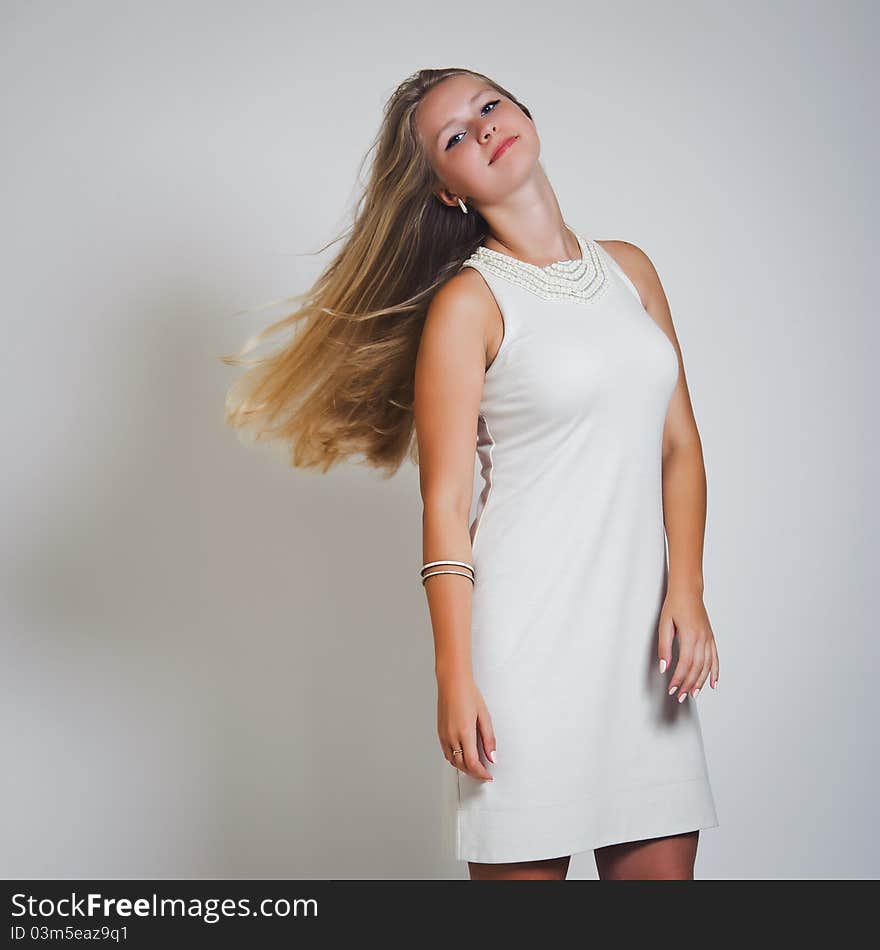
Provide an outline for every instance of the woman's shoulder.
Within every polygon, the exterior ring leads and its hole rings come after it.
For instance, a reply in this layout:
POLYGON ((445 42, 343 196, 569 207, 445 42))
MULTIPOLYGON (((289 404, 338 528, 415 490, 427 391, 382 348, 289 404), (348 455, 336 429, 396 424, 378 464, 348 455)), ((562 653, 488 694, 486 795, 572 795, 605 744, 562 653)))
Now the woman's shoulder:
POLYGON ((483 275, 476 268, 469 266, 462 266, 460 270, 441 285, 433 296, 429 308, 429 313, 438 311, 468 314, 472 320, 475 313, 490 317, 497 309, 495 298, 483 275))
POLYGON ((423 330, 423 343, 427 340, 426 346, 431 346, 433 341, 444 348, 461 347, 464 355, 478 341, 484 364, 490 351, 494 353, 499 339, 504 332, 500 310, 492 292, 483 278, 473 267, 462 267, 460 271, 444 282, 434 294, 428 307, 423 330))
POLYGON ((600 246, 624 272, 627 277, 634 283, 643 297, 647 296, 651 289, 658 279, 656 271, 650 258, 644 250, 636 244, 620 239, 608 240, 594 240, 596 244, 600 246))

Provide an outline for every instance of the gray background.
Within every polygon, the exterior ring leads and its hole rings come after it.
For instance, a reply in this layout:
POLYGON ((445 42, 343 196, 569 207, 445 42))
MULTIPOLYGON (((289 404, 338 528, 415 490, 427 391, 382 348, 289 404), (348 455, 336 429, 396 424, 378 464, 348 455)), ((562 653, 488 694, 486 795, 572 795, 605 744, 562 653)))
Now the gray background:
MULTIPOLYGON (((568 222, 590 238, 631 240, 651 256, 665 285, 680 338, 709 474, 705 599, 719 646, 723 683, 698 698, 721 827, 703 832, 696 871, 700 878, 877 877, 877 514, 868 485, 879 483, 870 369, 878 350, 875 282, 877 254, 876 6, 865 3, 596 3, 576 0, 542 11, 527 3, 446 3, 433 22, 412 3, 3 3, 1 17, 3 315, 2 623, 4 768, 0 870, 6 877, 461 878, 467 869, 445 851, 441 813, 446 765, 437 742, 432 638, 423 590, 417 469, 408 466, 390 481, 356 463, 324 475, 287 469, 269 449, 246 449, 222 422, 223 394, 237 372, 217 360, 285 310, 253 307, 303 291, 335 253, 313 254, 347 224, 359 166, 392 88, 418 67, 464 65, 492 75, 532 108, 543 144, 542 158, 568 222)), ((570 878, 595 878, 591 851, 573 857, 570 878)))

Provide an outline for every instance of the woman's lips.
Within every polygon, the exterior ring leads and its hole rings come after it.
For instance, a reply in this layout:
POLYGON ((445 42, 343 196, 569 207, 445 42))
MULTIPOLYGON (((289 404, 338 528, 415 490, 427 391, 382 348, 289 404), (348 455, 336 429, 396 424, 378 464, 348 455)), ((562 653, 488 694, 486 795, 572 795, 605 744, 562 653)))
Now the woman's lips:
POLYGON ((490 164, 494 162, 501 155, 515 142, 518 136, 509 137, 497 147, 490 160, 490 164))

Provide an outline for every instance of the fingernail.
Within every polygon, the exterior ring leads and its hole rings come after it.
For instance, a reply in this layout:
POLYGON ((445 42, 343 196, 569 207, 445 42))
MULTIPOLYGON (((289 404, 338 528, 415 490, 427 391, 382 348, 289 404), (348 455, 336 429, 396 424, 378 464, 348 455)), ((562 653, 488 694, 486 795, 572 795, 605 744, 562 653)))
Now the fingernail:
POLYGON ((668 691, 668 695, 672 695, 676 690, 678 687, 674 684, 668 691))
POLYGON ((693 698, 696 698, 698 695, 700 691, 700 688, 696 688, 693 693, 693 698))
POLYGON ((667 665, 665 659, 661 659, 659 662, 659 669, 661 674, 665 672, 667 665))
POLYGON ((491 750, 489 753, 489 757, 492 762, 495 763, 496 759, 495 750, 491 750))
POLYGON ((678 700, 679 704, 680 703, 688 696, 687 692, 683 692, 679 695, 678 700))

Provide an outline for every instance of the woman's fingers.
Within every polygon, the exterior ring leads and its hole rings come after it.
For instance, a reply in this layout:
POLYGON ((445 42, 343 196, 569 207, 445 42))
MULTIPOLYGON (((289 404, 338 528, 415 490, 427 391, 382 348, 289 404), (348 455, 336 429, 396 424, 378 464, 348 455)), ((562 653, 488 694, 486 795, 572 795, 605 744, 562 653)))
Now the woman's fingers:
POLYGON ((478 715, 478 729, 483 748, 490 761, 494 764, 495 760, 496 740, 490 717, 488 712, 484 707, 478 715))
POLYGON ((477 749, 476 729, 463 736, 460 744, 464 751, 464 755, 455 756, 459 768, 475 779, 486 780, 493 780, 479 756, 477 749))
POLYGON ((712 653, 712 657, 710 679, 710 685, 713 689, 717 684, 719 668, 719 662, 716 644, 713 637, 711 649, 712 653))
POLYGON ((671 664, 673 639, 675 631, 674 622, 671 614, 667 614, 661 621, 659 625, 658 646, 659 670, 662 675, 671 664))
POLYGON ((678 691, 677 701, 681 702, 687 695, 687 688, 682 688, 690 672, 694 657, 694 647, 690 640, 684 640, 679 630, 679 656, 670 683, 668 694, 673 695, 678 691))
POLYGON ((709 676, 715 677, 710 682, 713 686, 717 679, 718 659, 714 641, 712 638, 694 643, 684 643, 680 644, 679 659, 669 687, 669 695, 677 694, 677 701, 681 702, 689 695, 695 699, 709 676))
POLYGON ((489 781, 493 779, 479 753, 478 743, 482 743, 487 756, 494 758, 496 742, 490 716, 482 696, 471 679, 465 683, 443 682, 438 694, 438 732, 445 757, 454 767, 478 780, 489 781))
POLYGON ((458 768, 458 761, 462 756, 455 751, 461 747, 452 741, 442 741, 441 743, 446 760, 454 767, 458 768))
POLYGON ((707 677, 711 668, 712 657, 711 642, 705 642, 703 649, 703 664, 693 685, 691 686, 690 695, 695 699, 705 683, 707 677))
POLYGON ((691 665, 679 691, 680 696, 692 696, 696 690, 705 665, 706 650, 708 645, 706 641, 699 639, 694 645, 691 665))

